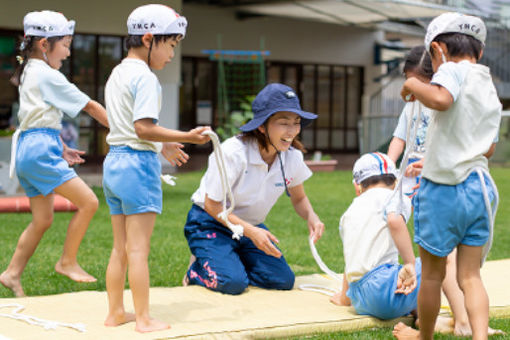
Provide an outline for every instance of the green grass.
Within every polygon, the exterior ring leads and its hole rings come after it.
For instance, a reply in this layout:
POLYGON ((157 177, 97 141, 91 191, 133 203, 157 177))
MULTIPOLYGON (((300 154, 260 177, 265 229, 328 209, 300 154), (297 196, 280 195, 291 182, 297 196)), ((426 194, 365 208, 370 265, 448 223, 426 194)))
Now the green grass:
MULTIPOLYGON (((82 290, 105 290, 105 273, 112 243, 112 237, 109 213, 101 188, 93 188, 100 201, 100 206, 82 243, 79 254, 79 262, 88 272, 98 278, 97 283, 79 284, 55 273, 53 266, 61 255, 67 224, 71 217, 71 213, 56 213, 53 225, 44 236, 34 255, 30 260, 22 278, 22 282, 25 292, 30 296, 57 294, 82 290)), ((151 286, 178 286, 186 269, 190 254, 183 233, 183 228, 187 213, 191 205, 190 197, 199 184, 202 172, 178 173, 177 187, 164 186, 164 211, 157 219, 152 239, 150 262, 151 286)), ((327 227, 322 239, 317 243, 317 248, 324 262, 334 271, 342 272, 344 264, 341 243, 338 231, 338 221, 340 216, 348 207, 354 196, 350 171, 339 171, 330 173, 317 173, 305 183, 305 188, 314 208, 327 227)), ((266 221, 271 230, 280 241, 280 246, 287 260, 297 275, 310 274, 320 271, 313 258, 308 247, 308 229, 306 223, 295 214, 288 198, 284 194, 271 212, 266 221)), ((510 169, 495 168, 491 171, 499 189, 501 200, 497 216, 493 247, 488 260, 510 258, 510 234, 507 229, 510 218, 510 169)), ((0 214, 0 270, 6 268, 15 248, 17 240, 31 219, 31 214, 0 214)), ((312 338, 323 339, 391 339, 391 329, 376 330, 351 333, 322 334, 312 338)), ((510 319, 493 319, 490 325, 510 332, 510 319)), ((0 286, 0 297, 12 297, 13 293, 0 286)), ((437 337, 441 339, 453 339, 456 337, 437 337)))

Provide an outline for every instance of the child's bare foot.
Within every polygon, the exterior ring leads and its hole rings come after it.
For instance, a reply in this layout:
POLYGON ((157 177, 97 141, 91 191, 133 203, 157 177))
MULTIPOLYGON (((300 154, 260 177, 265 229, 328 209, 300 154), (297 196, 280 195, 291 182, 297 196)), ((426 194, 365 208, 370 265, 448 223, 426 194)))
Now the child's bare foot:
POLYGON ((105 326, 110 327, 114 327, 130 322, 135 321, 135 314, 133 313, 124 313, 126 312, 119 314, 109 314, 106 319, 104 323, 105 326))
POLYGON ((0 276, 0 283, 5 287, 9 289, 14 293, 16 297, 22 297, 26 296, 23 290, 20 279, 17 279, 13 278, 4 271, 0 276))
POLYGON ((75 262, 74 264, 66 265, 62 265, 62 259, 60 259, 55 266, 56 272, 60 274, 68 277, 72 280, 77 282, 81 282, 88 283, 95 282, 98 280, 86 272, 81 268, 79 264, 75 262))
MULTIPOLYGON (((457 336, 467 337, 472 336, 472 331, 470 326, 469 323, 465 324, 455 323, 455 326, 453 332, 454 335, 457 336)), ((488 336, 495 335, 505 334, 505 332, 501 330, 497 329, 492 329, 490 326, 488 329, 488 336)))
POLYGON ((163 330, 170 329, 170 325, 164 322, 154 319, 149 319, 148 322, 137 322, 136 325, 135 330, 138 332, 143 333, 163 330))
MULTIPOLYGON (((444 316, 438 315, 435 325, 434 330, 435 332, 440 333, 446 334, 447 333, 449 334, 454 333, 454 329, 458 326, 455 323, 453 318, 444 316)), ((468 326, 469 328, 469 323, 468 326)))
POLYGON ((419 331, 416 330, 408 326, 401 322, 399 322, 399 323, 395 325, 393 332, 394 337, 400 340, 419 340, 419 331))
POLYGON ((196 257, 192 254, 190 257, 189 265, 188 266, 184 276, 182 280, 182 285, 184 286, 188 286, 189 284, 189 279, 187 274, 192 264, 196 261, 196 257))
POLYGON ((496 329, 492 329, 490 326, 488 329, 488 334, 489 336, 494 335, 502 335, 507 334, 502 330, 496 329))

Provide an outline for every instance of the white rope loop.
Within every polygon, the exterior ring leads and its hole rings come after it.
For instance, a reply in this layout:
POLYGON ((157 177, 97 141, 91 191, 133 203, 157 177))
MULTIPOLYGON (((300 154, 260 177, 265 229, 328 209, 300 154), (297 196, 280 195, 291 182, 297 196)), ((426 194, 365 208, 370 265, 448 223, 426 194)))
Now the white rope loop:
POLYGON ((214 153, 217 166, 219 171, 223 194, 222 193, 223 198, 222 203, 223 207, 223 211, 219 213, 217 217, 224 221, 226 225, 233 233, 232 238, 238 240, 240 240, 244 233, 244 227, 240 225, 231 223, 228 218, 228 217, 233 210, 235 206, 235 202, 228 179, 226 172, 226 168, 222 151, 219 139, 217 135, 213 130, 207 130, 202 133, 209 136, 213 145, 214 153), (230 202, 230 206, 231 207, 227 208, 227 195, 230 202))
POLYGON ((0 308, 15 308, 10 314, 4 313, 0 313, 0 317, 5 317, 13 319, 27 322, 28 324, 42 327, 46 330, 54 330, 58 327, 65 327, 69 328, 74 329, 80 332, 86 332, 86 326, 81 323, 68 323, 43 319, 28 315, 24 315, 20 313, 26 308, 23 305, 15 303, 11 304, 6 304, 0 305, 0 308))

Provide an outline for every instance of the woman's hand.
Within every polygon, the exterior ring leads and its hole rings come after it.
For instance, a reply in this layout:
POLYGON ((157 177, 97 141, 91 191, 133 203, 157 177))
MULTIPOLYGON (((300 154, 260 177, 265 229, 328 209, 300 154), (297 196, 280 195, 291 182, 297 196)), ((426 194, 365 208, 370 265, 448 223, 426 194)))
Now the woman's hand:
POLYGON ((318 241, 321 238, 324 231, 325 227, 324 223, 320 221, 320 220, 316 214, 313 214, 308 220, 308 227, 310 232, 310 236, 308 237, 312 238, 312 239, 314 243, 318 241))
POLYGON ((265 254, 279 258, 283 255, 278 248, 274 244, 274 243, 278 244, 279 243, 278 239, 267 230, 254 226, 245 226, 244 231, 244 236, 250 238, 257 248, 264 252, 265 254))

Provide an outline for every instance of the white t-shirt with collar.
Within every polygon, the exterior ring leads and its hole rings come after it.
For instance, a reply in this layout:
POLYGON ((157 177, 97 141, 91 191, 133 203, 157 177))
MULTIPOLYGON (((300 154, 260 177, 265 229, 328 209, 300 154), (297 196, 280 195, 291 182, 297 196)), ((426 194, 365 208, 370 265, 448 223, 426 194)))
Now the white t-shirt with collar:
POLYGON ((368 190, 355 198, 345 213, 341 216, 339 225, 340 235, 342 239, 345 264, 344 270, 348 282, 354 282, 359 280, 368 272, 382 264, 398 264, 399 253, 390 233, 386 220, 389 213, 397 213, 403 216, 405 221, 409 219, 411 212, 411 201, 405 194, 400 202, 397 194, 384 210, 386 203, 393 193, 391 189, 376 187, 368 190))
POLYGON ((24 130, 36 128, 50 128, 59 130, 62 128, 61 121, 63 117, 63 112, 73 118, 85 107, 90 100, 88 96, 79 90, 74 84, 70 83, 62 73, 48 65, 45 61, 39 59, 29 58, 21 76, 21 83, 19 87, 19 94, 20 102, 18 114, 20 125, 20 130, 24 130))
POLYGON ((484 155, 490 148, 493 142, 497 141, 502 107, 490 74, 489 68, 483 65, 462 61, 457 63, 449 62, 442 64, 434 75, 431 83, 439 85, 447 89, 455 100, 447 111, 433 111, 433 116, 427 132, 425 161, 422 173, 423 177, 440 184, 455 185, 464 181, 475 167, 480 167, 488 169, 488 160, 484 155))
MULTIPOLYGON (((278 156, 269 169, 267 164, 261 157, 257 142, 253 140, 245 141, 239 137, 231 137, 221 144, 225 162, 227 175, 235 201, 235 206, 233 213, 242 219, 254 225, 263 223, 267 215, 280 196, 285 192, 285 188, 278 156)), ((200 188, 191 196, 191 201, 204 209, 205 194, 214 201, 223 201, 223 192, 220 178, 214 154, 210 154, 207 171, 201 179, 200 188)), ((302 183, 313 174, 304 162, 302 152, 291 147, 289 150, 281 153, 287 184, 289 189, 302 183)))
POLYGON ((119 146, 126 145, 136 150, 147 150, 157 152, 161 152, 162 144, 159 142, 154 142, 141 139, 137 136, 134 126, 134 122, 140 119, 147 118, 151 118, 156 124, 159 119, 159 115, 161 107, 162 90, 156 75, 150 69, 144 61, 131 58, 124 58, 121 63, 114 68, 105 86, 105 96, 106 108, 110 129, 106 139, 108 144, 119 146))

